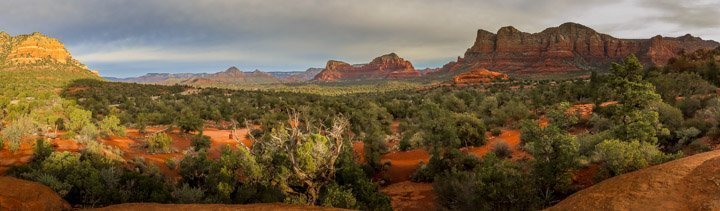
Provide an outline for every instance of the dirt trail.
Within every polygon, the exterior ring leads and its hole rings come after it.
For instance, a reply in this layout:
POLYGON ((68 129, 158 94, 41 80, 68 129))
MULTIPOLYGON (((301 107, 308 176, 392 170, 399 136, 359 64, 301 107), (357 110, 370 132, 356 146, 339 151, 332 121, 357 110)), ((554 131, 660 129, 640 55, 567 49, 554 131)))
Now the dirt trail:
POLYGON ((611 178, 574 194, 547 210, 720 210, 720 161, 720 149, 695 155, 611 178))

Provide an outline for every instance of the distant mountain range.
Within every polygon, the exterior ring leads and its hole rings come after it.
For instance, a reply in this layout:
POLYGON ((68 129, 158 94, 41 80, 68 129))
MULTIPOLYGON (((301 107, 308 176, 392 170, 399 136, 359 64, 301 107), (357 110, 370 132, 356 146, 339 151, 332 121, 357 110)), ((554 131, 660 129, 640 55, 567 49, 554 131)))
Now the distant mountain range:
POLYGON ((314 78, 316 74, 322 71, 322 68, 310 68, 305 71, 275 72, 265 72, 258 70, 250 72, 244 72, 233 66, 224 71, 215 73, 149 73, 145 75, 137 77, 122 78, 110 77, 105 77, 108 81, 135 83, 162 84, 205 85, 222 84, 227 85, 263 84, 298 82, 308 81, 314 78))

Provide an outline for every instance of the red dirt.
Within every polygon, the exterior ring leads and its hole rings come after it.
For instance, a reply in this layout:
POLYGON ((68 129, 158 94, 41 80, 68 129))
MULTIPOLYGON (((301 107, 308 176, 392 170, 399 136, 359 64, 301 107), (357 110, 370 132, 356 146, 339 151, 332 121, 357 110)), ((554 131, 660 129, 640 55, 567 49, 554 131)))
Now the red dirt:
POLYGON ((418 183, 407 181, 404 182, 396 183, 383 188, 380 190, 391 198, 393 210, 435 210, 435 203, 436 199, 433 191, 432 184, 428 183, 418 183))
POLYGON ((495 146, 495 144, 502 140, 508 144, 512 150, 511 158, 514 160, 518 160, 527 157, 527 153, 525 153, 522 149, 520 138, 520 130, 514 130, 502 129, 500 135, 496 137, 490 137, 487 142, 487 143, 480 147, 475 147, 463 148, 462 151, 469 152, 474 155, 481 158, 482 157, 489 152, 492 151, 495 146))
MULTIPOLYGON (((35 140, 36 136, 32 138, 29 138, 23 141, 20 146, 16 152, 12 152, 8 149, 7 145, 3 147, 0 151, 0 175, 4 175, 8 169, 14 166, 18 166, 23 165, 29 163, 32 159, 35 142, 29 140, 35 140)), ((82 145, 72 140, 61 139, 51 139, 50 142, 56 149, 56 150, 61 152, 66 151, 77 152, 83 149, 82 145)))
POLYGON ((420 149, 415 149, 415 150, 392 152, 381 156, 381 163, 390 162, 390 168, 386 172, 390 180, 389 183, 395 183, 410 180, 410 176, 414 173, 419 166, 420 162, 427 164, 429 161, 429 154, 426 150, 420 149))
POLYGON ((353 151, 356 156, 356 161, 361 164, 363 164, 365 163, 364 156, 364 142, 360 141, 354 141, 353 144, 353 151))
POLYGON ((594 178, 597 174, 600 168, 600 164, 593 164, 585 168, 579 169, 573 172, 573 185, 574 185, 581 189, 584 189, 591 186, 595 184, 595 180, 594 178))

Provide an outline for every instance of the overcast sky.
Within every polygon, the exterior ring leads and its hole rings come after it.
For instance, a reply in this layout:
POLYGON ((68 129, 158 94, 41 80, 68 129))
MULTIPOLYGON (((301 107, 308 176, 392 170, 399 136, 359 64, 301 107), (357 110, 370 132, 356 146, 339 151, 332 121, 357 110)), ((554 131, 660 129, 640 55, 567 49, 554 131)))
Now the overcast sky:
POLYGON ((38 31, 61 40, 76 58, 104 76, 136 76, 151 72, 217 72, 234 65, 244 70, 287 71, 305 70, 310 67, 324 67, 327 60, 333 59, 356 63, 364 63, 379 55, 394 52, 414 63, 417 68, 437 67, 463 54, 473 43, 478 28, 494 32, 501 27, 511 25, 523 31, 532 33, 567 22, 577 22, 619 38, 648 38, 655 35, 680 36, 688 33, 707 39, 720 40, 720 0, 525 0, 233 0, 134 0, 1 0, 0 5, 0 30, 15 35, 38 31))

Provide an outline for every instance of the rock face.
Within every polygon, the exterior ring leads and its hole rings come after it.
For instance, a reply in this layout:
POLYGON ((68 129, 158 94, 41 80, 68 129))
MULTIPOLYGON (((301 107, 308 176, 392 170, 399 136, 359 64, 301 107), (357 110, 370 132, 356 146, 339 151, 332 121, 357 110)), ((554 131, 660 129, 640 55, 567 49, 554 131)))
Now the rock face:
POLYGON ((478 84, 489 83, 493 81, 501 80, 505 80, 509 79, 508 75, 502 73, 490 71, 484 68, 476 68, 469 71, 459 74, 452 79, 455 84, 478 84))
POLYGON ((547 210, 720 210, 720 188, 717 176, 720 172, 720 149, 687 157, 614 177, 582 190, 570 196, 547 210))
POLYGON ((41 210, 70 210, 71 206, 56 193, 48 187, 38 183, 9 177, 0 177, 0 210, 26 210, 30 211, 41 210))
POLYGON ((574 23, 566 23, 556 27, 548 28, 541 32, 532 34, 520 31, 510 26, 501 28, 496 34, 483 30, 478 30, 474 45, 466 51, 464 58, 446 65, 442 70, 448 72, 454 69, 459 69, 458 65, 465 66, 483 67, 503 72, 537 73, 542 72, 568 72, 608 67, 610 63, 619 61, 630 54, 636 54, 645 64, 661 66, 666 64, 668 60, 682 52, 690 52, 700 49, 708 49, 720 46, 718 42, 705 40, 687 35, 675 38, 657 36, 650 39, 619 39, 605 34, 599 33, 588 27, 574 23))
POLYGON ((58 64, 76 66, 94 73, 97 75, 97 72, 90 70, 84 65, 78 61, 73 59, 71 55, 60 41, 37 32, 27 35, 11 36, 4 32, 0 32, 0 66, 33 65, 58 64))
POLYGON ((331 60, 327 62, 326 69, 315 76, 315 80, 320 81, 329 81, 355 79, 388 79, 415 77, 419 76, 420 74, 413 66, 411 62, 405 60, 394 53, 392 53, 375 58, 369 64, 353 65, 344 62, 331 60))

